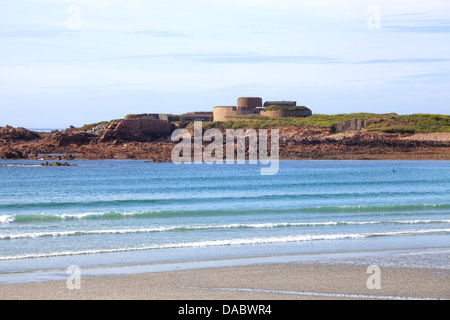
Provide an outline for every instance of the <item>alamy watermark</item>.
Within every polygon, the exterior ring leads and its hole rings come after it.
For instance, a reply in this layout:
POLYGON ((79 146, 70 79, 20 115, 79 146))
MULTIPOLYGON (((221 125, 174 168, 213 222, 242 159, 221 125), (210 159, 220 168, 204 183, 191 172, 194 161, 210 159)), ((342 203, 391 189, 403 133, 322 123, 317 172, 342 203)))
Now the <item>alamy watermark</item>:
POLYGON ((366 285, 369 290, 377 289, 381 289, 381 271, 378 265, 372 265, 367 268, 367 269, 366 273, 371 274, 367 280, 366 285))
POLYGON ((366 21, 367 28, 370 30, 377 30, 381 29, 381 10, 379 6, 377 5, 372 5, 367 8, 367 12, 369 16, 366 21))
POLYGON ((80 290, 81 288, 81 270, 78 266, 74 265, 72 265, 67 268, 67 275, 69 276, 66 282, 67 288, 70 290, 80 290))
POLYGON ((66 27, 70 30, 80 30, 81 28, 81 9, 79 6, 75 5, 70 5, 67 9, 67 14, 69 14, 69 16, 67 20, 66 21, 66 27))
POLYGON ((279 129, 270 129, 270 155, 268 146, 269 138, 269 133, 267 129, 259 129, 258 132, 254 129, 249 129, 245 131, 242 129, 227 129, 225 135, 219 129, 208 129, 203 134, 202 121, 194 121, 193 137, 187 129, 177 129, 172 134, 171 141, 178 142, 173 149, 171 156, 172 162, 176 164, 200 164, 204 163, 209 164, 245 164, 247 158, 249 164, 260 164, 269 166, 262 166, 260 170, 261 175, 274 175, 278 173, 279 167, 279 129), (203 142, 210 142, 205 148, 203 142), (225 157, 224 154, 224 139, 225 141, 225 157))

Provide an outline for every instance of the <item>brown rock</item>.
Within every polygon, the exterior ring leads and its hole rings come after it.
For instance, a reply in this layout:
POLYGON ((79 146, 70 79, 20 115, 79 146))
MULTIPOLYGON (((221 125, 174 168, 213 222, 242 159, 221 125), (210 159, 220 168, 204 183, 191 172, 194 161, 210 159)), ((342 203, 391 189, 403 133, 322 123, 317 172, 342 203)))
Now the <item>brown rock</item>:
POLYGON ((7 149, 0 152, 0 159, 26 159, 28 158, 28 154, 24 151, 12 148, 7 148, 7 149))
POLYGON ((77 165, 72 165, 66 162, 63 163, 57 162, 48 163, 46 160, 46 162, 39 164, 42 166, 75 166, 77 165))
POLYGON ((39 139, 40 137, 37 133, 21 127, 15 128, 12 127, 7 125, 6 127, 0 127, 0 139, 11 140, 15 141, 16 140, 25 140, 29 141, 30 140, 39 139))
POLYGON ((138 141, 142 142, 144 141, 148 141, 148 137, 147 137, 139 131, 132 128, 119 121, 115 121, 108 127, 106 131, 104 131, 101 135, 99 139, 100 142, 107 142, 112 141, 116 145, 120 144, 124 141, 138 141))
POLYGON ((94 135, 84 132, 79 131, 75 131, 68 129, 70 130, 65 130, 61 132, 55 133, 51 138, 55 139, 56 141, 57 146, 62 147, 64 147, 69 146, 73 144, 77 146, 79 146, 89 144, 94 135))

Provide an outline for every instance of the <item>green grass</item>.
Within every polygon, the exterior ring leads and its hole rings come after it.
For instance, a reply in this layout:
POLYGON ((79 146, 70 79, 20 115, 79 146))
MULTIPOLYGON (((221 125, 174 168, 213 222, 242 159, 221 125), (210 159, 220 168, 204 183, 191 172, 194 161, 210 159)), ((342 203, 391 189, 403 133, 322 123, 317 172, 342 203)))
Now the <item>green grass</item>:
POLYGON ((206 129, 212 128, 223 129, 252 128, 257 129, 266 129, 278 127, 308 127, 330 129, 334 124, 354 119, 366 119, 370 120, 370 124, 366 128, 366 130, 387 132, 392 133, 418 133, 441 132, 450 132, 450 115, 428 114, 397 115, 387 114, 361 113, 352 113, 350 114, 339 114, 335 115, 315 114, 309 117, 273 118, 257 115, 241 116, 236 118, 243 119, 238 121, 212 122, 204 122, 202 126, 206 129))
POLYGON ((111 124, 112 120, 110 121, 103 121, 95 123, 90 124, 86 124, 79 128, 82 131, 86 131, 90 130, 95 127, 99 125, 107 125, 111 124))
POLYGON ((412 128, 417 132, 450 132, 449 128, 450 124, 450 115, 428 114, 415 114, 411 115, 406 115, 398 116, 399 120, 409 123, 412 128))
MULTIPOLYGON (((370 123, 365 130, 392 133, 419 133, 442 132, 450 132, 450 115, 432 114, 418 114, 404 115, 386 114, 364 113, 351 113, 349 114, 338 114, 334 115, 318 114, 306 117, 271 118, 266 116, 257 115, 237 116, 238 121, 210 122, 203 122, 203 129, 217 128, 222 130, 243 128, 266 129, 284 127, 308 127, 330 129, 334 124, 354 119, 368 119, 370 123)), ((98 125, 103 124, 108 125, 113 121, 103 121, 85 125, 79 130, 87 131, 98 125)), ((192 122, 187 126, 193 126, 192 122)))
POLYGON ((264 111, 275 111, 279 110, 288 111, 301 111, 310 110, 310 109, 304 106, 293 106, 295 107, 284 106, 272 105, 267 107, 266 108, 265 106, 264 111))
POLYGON ((303 118, 304 125, 321 128, 331 128, 334 124, 354 119, 368 119, 376 117, 378 115, 371 113, 353 113, 349 114, 341 114, 333 115, 319 114, 315 114, 311 116, 303 118))
POLYGON ((307 117, 297 117, 275 118, 271 118, 259 115, 239 116, 235 118, 241 119, 243 120, 239 121, 211 122, 204 123, 204 129, 212 128, 225 129, 230 128, 234 129, 239 128, 253 128, 258 129, 278 127, 302 127, 304 126, 320 128, 331 128, 333 124, 357 118, 369 118, 374 116, 376 114, 362 113, 355 113, 353 114, 347 114, 331 115, 317 114, 307 117))

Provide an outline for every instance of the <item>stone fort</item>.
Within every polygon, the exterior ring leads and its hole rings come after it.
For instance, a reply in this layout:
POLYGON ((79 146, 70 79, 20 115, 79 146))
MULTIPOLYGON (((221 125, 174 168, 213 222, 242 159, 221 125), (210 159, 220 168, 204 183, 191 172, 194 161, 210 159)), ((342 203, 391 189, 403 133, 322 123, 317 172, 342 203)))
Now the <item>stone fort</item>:
POLYGON ((130 130, 148 136, 164 136, 169 134, 177 127, 184 127, 188 124, 195 121, 233 121, 242 120, 241 116, 257 115, 266 116, 271 118, 292 117, 306 117, 312 115, 312 111, 307 108, 296 108, 296 101, 267 101, 263 104, 262 98, 258 97, 239 97, 236 106, 214 106, 212 112, 190 112, 179 116, 170 114, 160 114, 154 113, 134 114, 128 115, 123 119, 113 121, 108 129, 121 130, 130 130), (276 108, 273 110, 265 110, 268 106, 288 107, 286 108, 276 108))
POLYGON ((260 115, 274 118, 287 117, 306 117, 312 115, 312 111, 306 108, 304 110, 295 108, 297 103, 296 101, 266 101, 263 106, 261 97, 242 97, 237 99, 237 106, 217 106, 213 108, 213 121, 231 121, 242 120, 239 116, 260 115), (264 109, 270 106, 286 107, 288 108, 281 108, 278 110, 266 110, 264 109))

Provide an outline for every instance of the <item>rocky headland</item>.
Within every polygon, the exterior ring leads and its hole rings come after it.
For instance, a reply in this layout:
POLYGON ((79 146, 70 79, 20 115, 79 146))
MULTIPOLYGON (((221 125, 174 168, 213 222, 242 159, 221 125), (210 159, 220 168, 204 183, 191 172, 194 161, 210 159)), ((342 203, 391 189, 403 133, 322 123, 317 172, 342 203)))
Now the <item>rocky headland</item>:
MULTIPOLYGON (((62 131, 53 131, 49 133, 35 132, 22 128, 14 128, 10 126, 0 127, 0 159, 54 160, 58 161, 65 160, 88 159, 92 160, 103 159, 141 159, 153 162, 170 162, 172 149, 177 143, 171 141, 170 135, 156 137, 141 134, 143 133, 113 124, 87 129, 72 127, 62 131)), ((280 151, 280 159, 290 159, 294 160, 305 159, 338 160, 394 160, 398 159, 411 160, 450 160, 450 132, 418 133, 392 133, 364 130, 355 130, 336 133, 332 128, 317 128, 305 126, 285 126, 279 127, 280 151)))

